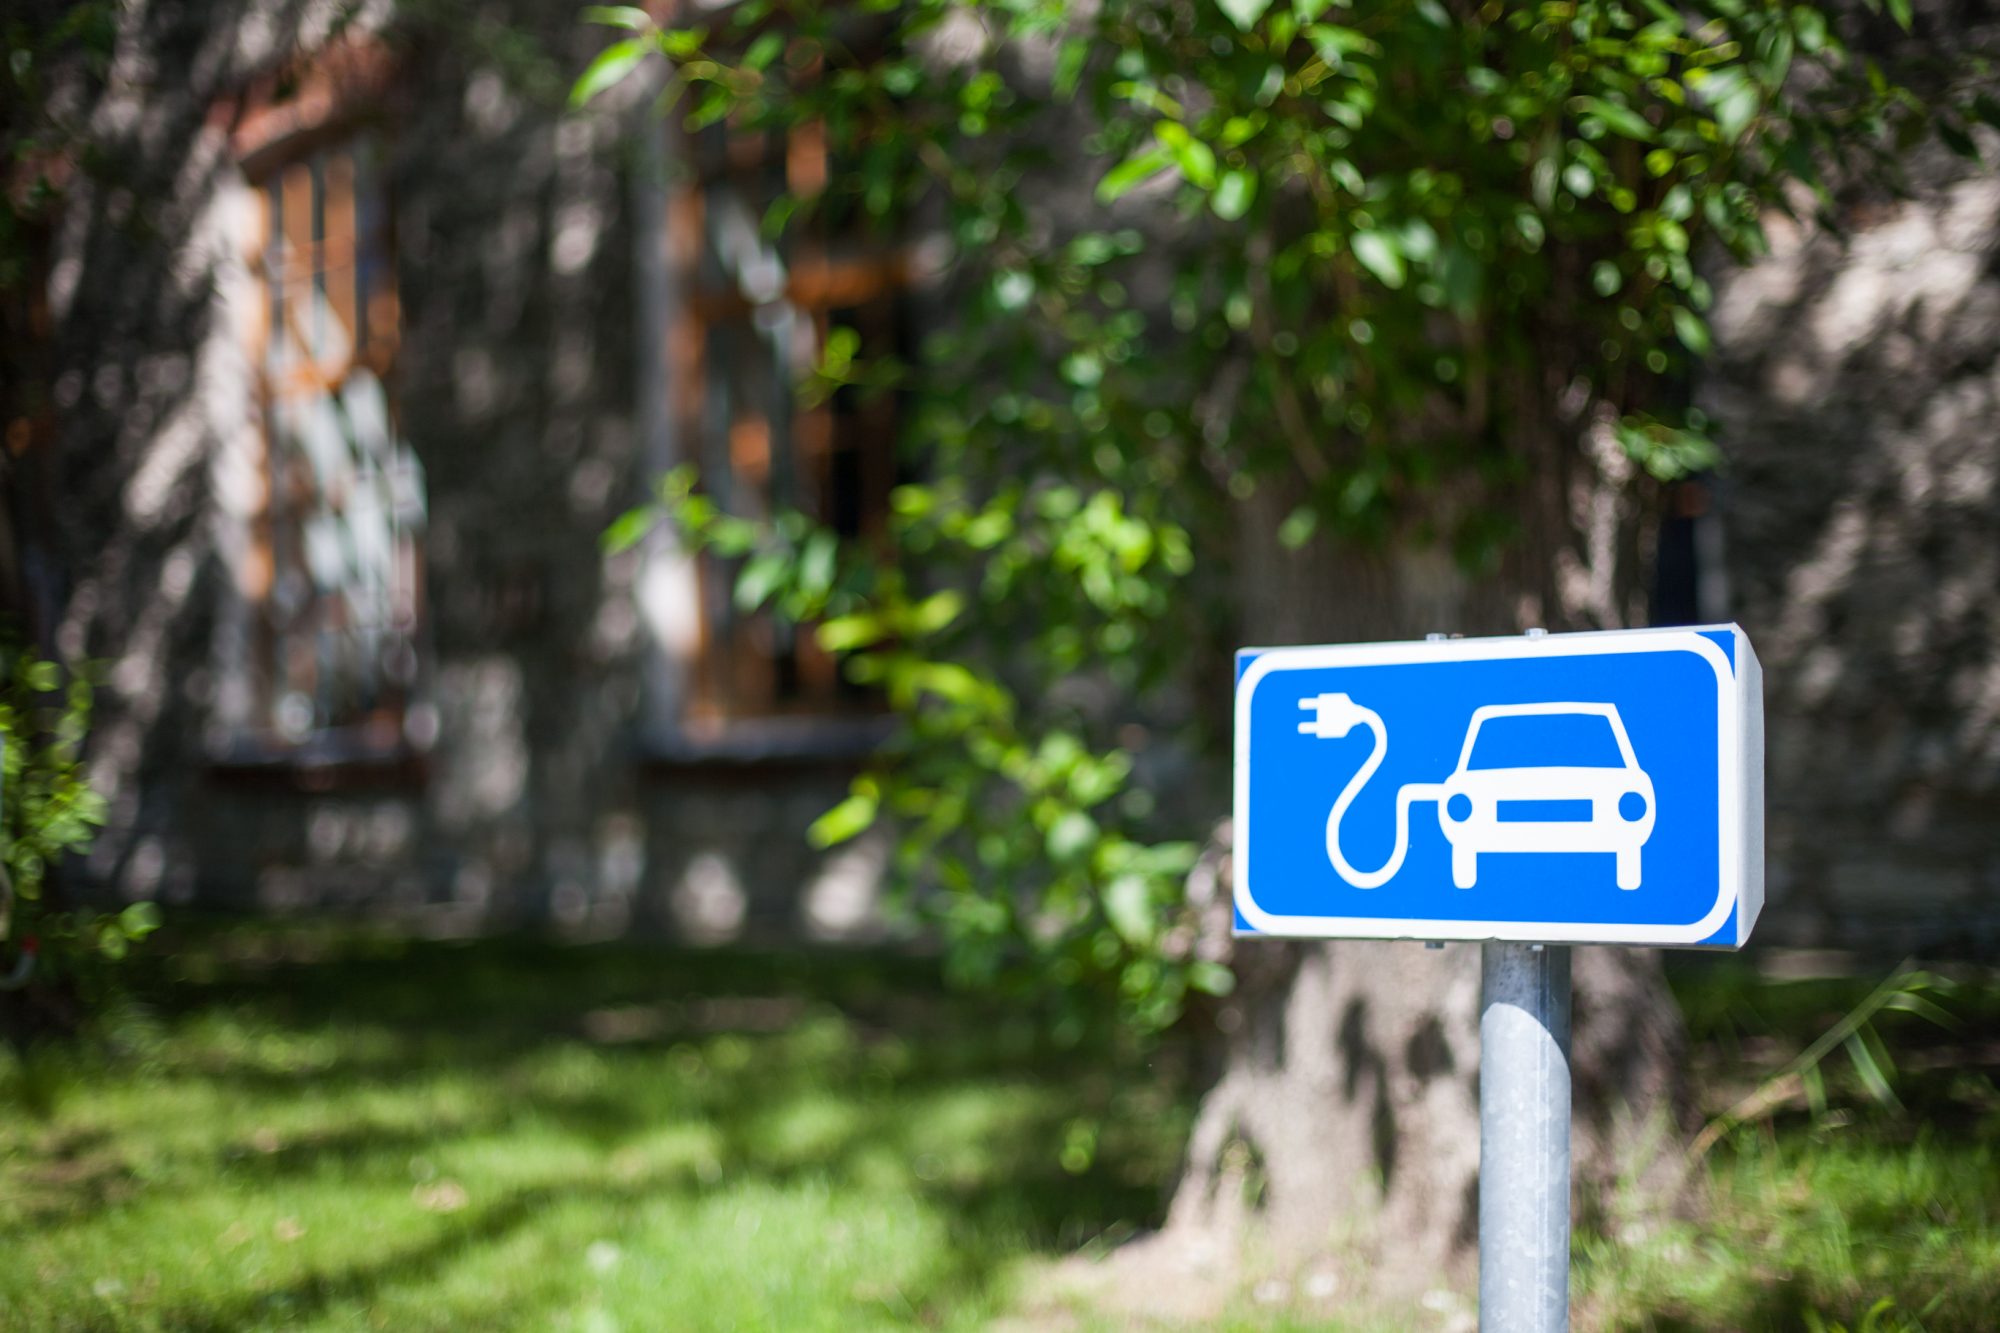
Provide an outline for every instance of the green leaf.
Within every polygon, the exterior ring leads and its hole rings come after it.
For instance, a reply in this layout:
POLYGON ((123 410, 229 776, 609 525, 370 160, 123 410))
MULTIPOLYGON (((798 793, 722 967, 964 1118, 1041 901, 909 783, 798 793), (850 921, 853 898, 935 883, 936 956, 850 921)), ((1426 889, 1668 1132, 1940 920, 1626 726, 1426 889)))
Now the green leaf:
POLYGON ((1100 181, 1095 194, 1101 203, 1112 203, 1146 180, 1173 166, 1175 158, 1166 148, 1157 146, 1132 156, 1111 169, 1100 181))
POLYGON ((767 30, 756 39, 745 52, 742 61, 744 67, 754 71, 760 71, 766 68, 782 53, 785 43, 785 34, 774 30, 767 30))
POLYGON ((1697 86, 1702 101, 1712 109, 1718 130, 1725 141, 1735 141, 1757 115, 1760 97, 1758 87, 1738 68, 1724 68, 1713 72, 1697 86))
POLYGON ((1244 216, 1254 199, 1257 185, 1256 175, 1247 169, 1233 169, 1223 173, 1211 198, 1211 206, 1218 217, 1226 221, 1235 221, 1244 216))
POLYGON ((1806 1093, 1809 1110, 1816 1119, 1826 1115, 1828 1107, 1825 1089, 1824 1078, 1818 1065, 1812 1064, 1800 1070, 1799 1075, 1803 1089, 1806 1093))
POLYGON ((824 622, 816 629, 816 638, 820 646, 828 652, 837 653, 850 652, 880 642, 885 632, 879 617, 864 612, 837 617, 824 622))
POLYGON ((962 664, 954 662, 925 662, 908 669, 905 677, 910 688, 915 691, 934 695, 950 703, 969 705, 978 703, 987 692, 985 683, 977 673, 962 664))
POLYGON ((879 810, 880 800, 873 783, 858 783, 850 795, 814 820, 807 830, 808 841, 817 848, 824 849, 849 840, 861 833, 873 823, 879 810))
POLYGON ((631 549, 647 535, 659 519, 659 510, 652 506, 639 506, 624 513, 609 526, 602 535, 601 544, 605 552, 615 554, 631 549))
POLYGON ((1019 270, 1007 270, 997 275, 993 283, 994 302, 1004 311, 1012 313, 1022 310, 1034 295, 1036 285, 1032 274, 1019 270))
POLYGON ((1792 11, 1792 18, 1799 46, 1809 53, 1816 53, 1826 45, 1828 34, 1827 18, 1820 10, 1808 5, 1797 5, 1792 11))
POLYGON ((1158 924, 1148 881, 1143 875, 1127 874, 1114 878, 1104 891, 1103 900, 1106 917, 1114 929, 1129 944, 1139 948, 1149 944, 1155 936, 1158 924))
POLYGON ((1059 51, 1052 83, 1052 89, 1060 100, 1067 100, 1073 96, 1078 85, 1090 52, 1090 42, 1081 38, 1071 38, 1063 43, 1059 51))
POLYGON ((1310 506, 1303 505, 1294 509, 1281 523, 1278 532, 1279 542, 1287 549, 1295 550, 1304 546, 1311 540, 1318 523, 1318 512, 1310 506))
POLYGON ((648 44, 638 37, 615 43, 600 53, 575 83, 570 93, 570 106, 580 107, 619 82, 634 70, 647 53, 648 44))
POLYGON ((1913 23, 1912 7, 1910 0, 1887 0, 1889 12, 1897 23, 1906 33, 1911 31, 1913 23))
POLYGON ((706 30, 698 28, 663 29, 657 36, 664 54, 677 59, 685 59, 693 56, 699 51, 706 36, 706 30))
POLYGON ((617 27, 638 31, 642 31, 652 26, 652 20, 645 10, 631 6, 591 6, 584 9, 581 16, 583 22, 617 27))
POLYGON ((700 530, 707 545, 719 554, 732 558, 747 555, 757 544, 760 535, 758 526, 750 521, 714 511, 713 503, 703 497, 693 497, 688 504, 691 510, 698 502, 706 507, 707 520, 700 530))
POLYGON ((1058 818, 1049 830, 1046 839, 1047 852, 1052 859, 1058 862, 1072 861, 1083 854, 1098 837, 1098 827, 1095 820, 1084 811, 1070 810, 1058 818))
POLYGON ((783 584, 789 563, 782 553, 767 550, 748 561, 738 576, 734 591, 736 606, 746 612, 755 611, 783 584))
POLYGON ((1220 997, 1232 993, 1235 988, 1236 980, 1232 971, 1221 963, 1202 959, 1190 965, 1188 972, 1188 984, 1194 990, 1220 997))
POLYGON ((1356 54, 1371 55, 1379 54, 1381 48, 1363 34, 1353 29, 1329 24, 1313 24, 1306 28, 1305 33, 1321 60, 1330 67, 1339 68, 1347 56, 1356 54))
POLYGON ((910 631, 917 634, 934 634, 946 628, 954 622, 963 610, 964 598, 958 591, 947 589, 934 594, 911 608, 908 622, 910 631))
POLYGON ((1945 116, 1939 116, 1932 122, 1939 138, 1954 154, 1966 160, 1976 162, 1981 160, 1981 155, 1975 142, 1965 130, 1945 116))
POLYGON ((1710 334, 1706 324, 1697 313, 1687 308, 1677 306, 1672 309, 1672 319, 1677 337, 1696 356, 1707 356, 1711 347, 1710 334))
POLYGON ((1158 137, 1172 155, 1184 176, 1193 183, 1205 189, 1213 188, 1216 181, 1216 159, 1213 149, 1204 141, 1196 138, 1180 123, 1173 121, 1161 121, 1157 127, 1158 137))
POLYGON ((1899 1105, 1890 1083, 1860 1031, 1849 1035, 1843 1043, 1870 1096, 1881 1105, 1899 1105))
POLYGON ((1406 280, 1406 270, 1403 257, 1394 239, 1386 233, 1379 231, 1365 231, 1354 234, 1351 244, 1356 259, 1384 285, 1393 290, 1401 288, 1406 280))
POLYGON ((1958 1019, 1948 1011, 1923 996, 1910 992, 1904 992, 1893 997, 1885 1003, 1885 1008, 1916 1014, 1941 1027, 1954 1028, 1959 1026, 1958 1019))
POLYGON ((1557 183, 1560 175, 1560 167, 1555 152, 1550 152, 1538 158, 1530 172, 1530 195, 1536 206, 1545 212, 1553 207, 1557 183))
POLYGON ((1184 875, 1198 860, 1200 849, 1198 844, 1187 841, 1154 844, 1149 847, 1135 849, 1132 860, 1133 867, 1157 875, 1176 877, 1184 875))
POLYGON ((1218 0, 1218 6, 1237 28, 1246 31, 1253 27, 1269 8, 1272 0, 1218 0))
POLYGON ((1591 96, 1581 96, 1571 100, 1571 109, 1583 115, 1595 116, 1613 131, 1627 138, 1648 142, 1655 138, 1655 130, 1639 113, 1622 104, 1591 96))
POLYGON ((157 904, 151 901, 140 901, 127 906, 118 916, 119 927, 130 940, 141 940, 159 928, 162 922, 161 914, 157 904))
POLYGON ((1117 792, 1130 774, 1131 764, 1130 757, 1122 752, 1113 752, 1100 761, 1086 759, 1078 764, 1071 776, 1068 784, 1071 797, 1081 806, 1088 808, 1102 803, 1117 792))
POLYGON ((813 533, 806 543, 799 557, 797 580, 802 589, 815 596, 823 595, 832 586, 837 570, 838 541, 833 532, 822 529, 813 533))

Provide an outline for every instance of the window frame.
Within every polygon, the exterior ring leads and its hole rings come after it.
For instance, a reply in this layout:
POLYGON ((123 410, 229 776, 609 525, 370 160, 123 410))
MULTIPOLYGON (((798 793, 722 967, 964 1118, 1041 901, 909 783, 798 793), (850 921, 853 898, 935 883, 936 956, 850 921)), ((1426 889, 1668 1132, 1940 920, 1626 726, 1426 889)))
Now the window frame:
MULTIPOLYGON (((731 498, 746 472, 766 489, 781 463, 793 475, 810 475, 824 493, 804 509, 828 519, 832 471, 845 451, 854 470, 852 539, 881 540, 899 467, 897 438, 900 410, 894 390, 800 406, 788 381, 775 386, 787 421, 756 413, 762 433, 712 419, 712 343, 721 328, 753 333, 760 312, 778 310, 809 321, 813 348, 823 348, 831 328, 873 318, 878 324, 861 332, 866 343, 899 345, 914 325, 911 309, 919 281, 914 249, 899 231, 786 229, 782 286, 759 301, 717 260, 710 210, 718 197, 763 173, 790 193, 810 197, 822 192, 833 167, 823 128, 809 124, 776 136, 723 123, 707 132, 722 139, 720 149, 679 132, 665 131, 680 156, 656 218, 670 295, 663 316, 664 405, 677 460, 699 464, 702 490, 731 512, 744 512, 731 498), (853 409, 855 437, 840 441, 841 413, 853 409)), ((654 754, 670 763, 697 760, 768 761, 838 759, 866 754, 888 734, 892 723, 880 698, 841 679, 837 662, 804 631, 778 647, 792 653, 808 688, 787 695, 759 680, 746 692, 742 680, 780 671, 775 652, 758 663, 741 640, 776 622, 767 613, 746 617, 733 604, 735 563, 704 552, 693 559, 695 643, 682 662, 681 685, 664 735, 655 736, 654 754)), ((770 199, 751 194, 749 204, 767 208, 770 199)))
MULTIPOLYGON (((378 235, 365 235, 361 152, 338 153, 343 145, 370 144, 378 183, 392 145, 397 61, 379 39, 346 38, 253 81, 211 108, 209 128, 224 135, 238 175, 227 187, 238 195, 242 266, 233 334, 242 353, 247 397, 234 463, 257 478, 257 499, 236 515, 227 633, 216 636, 217 673, 235 688, 233 717, 217 709, 207 738, 210 767, 226 778, 231 772, 286 775, 307 788, 422 782, 437 728, 430 693, 426 570, 421 535, 410 538, 410 559, 393 584, 410 603, 383 654, 400 649, 411 655, 400 698, 362 719, 316 723, 296 737, 286 737, 274 717, 288 630, 271 619, 270 601, 277 596, 279 498, 288 480, 279 474, 276 411, 285 399, 310 400, 319 364, 296 368, 307 392, 294 396, 275 386, 269 368, 274 304, 287 313, 294 302, 274 299, 269 261, 274 228, 291 225, 290 173, 311 168, 307 285, 324 288, 326 274, 361 265, 367 250, 376 247, 387 317, 375 308, 377 292, 350 291, 350 328, 363 339, 333 379, 316 386, 323 397, 345 388, 356 370, 367 370, 378 380, 389 437, 400 441, 397 363, 403 334, 393 199, 385 186, 376 191, 378 235), (345 263, 329 263, 325 169, 329 157, 351 163, 346 209, 350 222, 345 263)), ((390 558, 403 564, 401 545, 390 558)))

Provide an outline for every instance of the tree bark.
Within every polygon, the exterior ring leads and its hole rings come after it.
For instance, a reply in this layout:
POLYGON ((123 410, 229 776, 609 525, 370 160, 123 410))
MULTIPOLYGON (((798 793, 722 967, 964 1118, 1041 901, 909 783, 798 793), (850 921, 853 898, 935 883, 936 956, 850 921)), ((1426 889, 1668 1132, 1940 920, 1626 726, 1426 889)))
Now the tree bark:
MULTIPOLYGON (((1229 944, 1240 987, 1216 1015, 1222 1041, 1217 1081, 1201 1103, 1165 1229, 1122 1255, 1121 1291, 1163 1293, 1137 1305, 1199 1314, 1253 1281, 1267 1299, 1399 1302, 1442 1287, 1463 1320, 1470 1317, 1477 1221, 1479 951, 1476 945, 1248 940, 1229 944), (1213 1298, 1189 1297, 1190 1278, 1213 1298)), ((1532 524, 1493 576, 1466 577, 1447 553, 1414 546, 1383 556, 1286 550, 1272 536, 1295 498, 1268 482, 1245 506, 1237 560, 1243 643, 1272 644, 1418 638, 1427 632, 1512 633, 1536 624, 1558 629, 1630 624, 1643 607, 1640 516, 1624 460, 1603 431, 1584 430, 1584 448, 1542 452, 1521 505, 1532 524)), ((1655 951, 1579 948, 1574 965, 1575 1202, 1581 1220, 1612 1229, 1633 1210, 1662 1206, 1672 1181, 1672 1148, 1686 1127, 1682 1024, 1655 951)), ((1226 936, 1231 921, 1227 824, 1189 884, 1212 936, 1226 936)))

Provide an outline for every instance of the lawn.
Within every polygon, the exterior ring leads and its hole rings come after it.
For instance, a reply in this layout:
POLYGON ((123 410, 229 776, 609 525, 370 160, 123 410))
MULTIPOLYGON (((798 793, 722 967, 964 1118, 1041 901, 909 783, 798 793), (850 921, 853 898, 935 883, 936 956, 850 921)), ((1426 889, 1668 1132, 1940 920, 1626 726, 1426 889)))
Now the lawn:
MULTIPOLYGON (((1583 1306, 1614 1326, 1654 1329, 1940 1330, 1991 1330, 2000 1324, 2000 988, 1991 972, 1957 968, 1963 984, 1941 1000, 1952 1020, 1947 1026, 1912 1013, 1886 1012, 1873 1025, 1895 1065, 1883 1068, 1894 1102, 1885 1105, 1869 1095, 1852 1057, 1839 1050, 1823 1063, 1827 1108, 1816 1115, 1799 1093, 1729 1137, 1703 1164, 1699 1221, 1664 1220, 1642 1241, 1617 1247, 1587 1235, 1578 1237, 1575 1287, 1583 1306)), ((1695 1083, 1703 1112, 1715 1116, 1732 1106, 1854 1007, 1892 968, 1876 967, 1858 976, 1773 980, 1745 958, 1671 957, 1670 972, 1694 1041, 1695 1083)))
MULTIPOLYGON (((1079 1247, 1104 1247, 1158 1219, 1192 1104, 1187 1050, 1173 1042, 1141 1046, 1105 1033, 1059 1048, 1012 1005, 943 993, 926 961, 865 955, 771 956, 513 940, 423 944, 339 928, 225 926, 169 939, 137 977, 138 995, 86 1049, 41 1050, 0 1068, 0 1325, 10 1329, 808 1329, 984 1327, 1033 1298, 1038 1264, 1079 1247)), ((1591 1321, 1632 1327, 1797 1327, 1811 1316, 1857 1329, 1875 1304, 1878 1327, 1985 1328, 2000 1298, 2000 1099, 1976 1046, 2000 1012, 1981 991, 1959 997, 1971 1023, 1953 1035, 1903 1016, 1891 1035, 1912 1053, 1897 1084, 1908 1110, 1871 1110, 1836 1076, 1830 1116, 1791 1110, 1731 1137, 1707 1163, 1703 1221, 1663 1224, 1637 1246, 1579 1236, 1577 1294, 1591 1321)), ((1864 982, 1771 982, 1742 967, 1701 966, 1680 972, 1710 1103, 1733 1099, 1867 989, 1864 982)))

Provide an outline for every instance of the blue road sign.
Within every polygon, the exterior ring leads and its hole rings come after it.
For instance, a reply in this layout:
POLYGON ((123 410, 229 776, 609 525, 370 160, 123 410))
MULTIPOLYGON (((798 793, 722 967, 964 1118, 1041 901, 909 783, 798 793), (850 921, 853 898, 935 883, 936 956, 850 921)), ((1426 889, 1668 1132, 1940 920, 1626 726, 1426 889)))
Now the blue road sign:
POLYGON ((1764 897, 1761 669, 1742 630, 1727 626, 1241 651, 1237 658, 1234 869, 1237 932, 1286 936, 1528 941, 1735 948, 1747 939, 1764 897))

